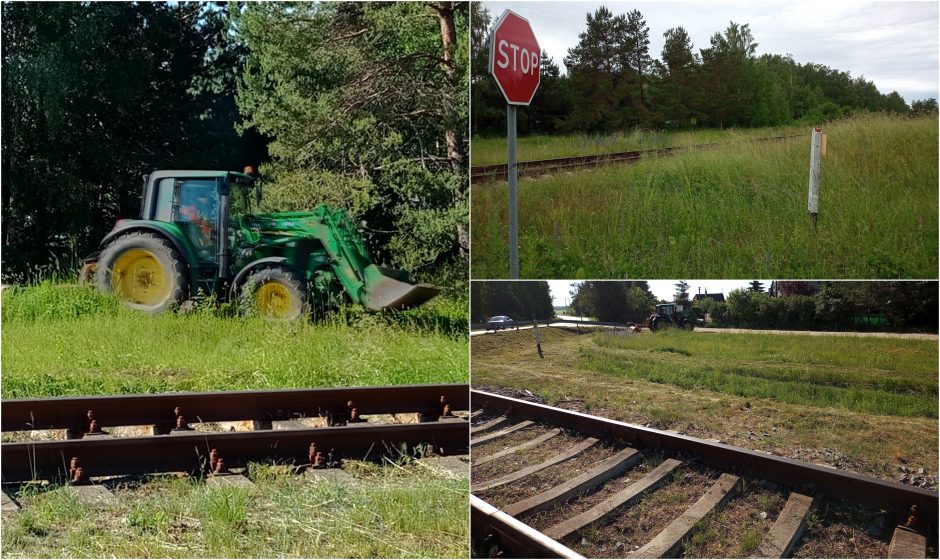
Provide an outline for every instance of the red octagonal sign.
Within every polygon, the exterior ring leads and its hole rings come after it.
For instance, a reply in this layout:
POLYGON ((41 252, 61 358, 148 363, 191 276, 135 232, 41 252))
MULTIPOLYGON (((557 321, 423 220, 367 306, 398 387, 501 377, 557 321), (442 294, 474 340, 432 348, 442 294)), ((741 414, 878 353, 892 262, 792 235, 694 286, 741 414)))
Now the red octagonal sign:
POLYGON ((505 10, 495 24, 490 37, 489 70, 494 77, 508 103, 514 105, 529 105, 538 87, 540 80, 540 62, 541 50, 528 21, 511 10, 505 10))

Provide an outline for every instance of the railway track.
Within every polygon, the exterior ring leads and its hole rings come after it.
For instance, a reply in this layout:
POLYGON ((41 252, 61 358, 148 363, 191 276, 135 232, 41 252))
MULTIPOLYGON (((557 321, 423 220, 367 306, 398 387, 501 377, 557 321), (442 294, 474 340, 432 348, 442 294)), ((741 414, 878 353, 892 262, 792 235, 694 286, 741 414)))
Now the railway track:
POLYGON ((472 476, 471 517, 476 553, 529 557, 674 557, 685 554, 694 557, 867 557, 918 558, 936 555, 938 496, 937 492, 759 452, 474 390, 471 395, 475 425, 471 426, 472 476))
MULTIPOLYGON (((667 156, 690 151, 716 148, 729 144, 716 142, 684 146, 581 156, 541 160, 523 161, 517 163, 517 171, 518 177, 532 177, 554 172, 614 164, 626 164, 635 163, 646 158, 667 156)), ((471 167, 471 184, 475 185, 498 181, 506 180, 508 176, 508 164, 496 164, 492 165, 471 167)), ((798 135, 791 135, 754 139, 747 142, 762 143, 780 141, 801 137, 798 135)))
MULTIPOLYGON (((419 448, 442 456, 467 452, 467 421, 464 413, 470 404, 466 384, 381 387, 114 396, 5 400, 0 417, 5 442, 0 447, 0 480, 5 487, 42 482, 88 485, 99 477, 181 473, 199 477, 225 476, 251 462, 272 462, 296 465, 300 470, 335 467, 345 458, 363 459, 380 456, 392 450, 419 448), (224 423, 240 423, 246 431, 226 431, 224 423), (36 433, 47 436, 36 441, 36 433), (49 434, 61 436, 50 440, 49 434)), ((5 506, 11 498, 4 494, 5 506)))

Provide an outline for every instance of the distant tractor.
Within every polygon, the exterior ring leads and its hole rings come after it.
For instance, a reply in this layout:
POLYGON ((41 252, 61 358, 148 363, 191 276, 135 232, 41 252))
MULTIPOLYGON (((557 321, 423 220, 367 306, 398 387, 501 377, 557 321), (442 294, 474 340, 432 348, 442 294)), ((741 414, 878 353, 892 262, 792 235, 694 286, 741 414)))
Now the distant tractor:
POLYGON ((658 304, 654 313, 649 317, 647 325, 648 329, 654 332, 661 329, 676 327, 691 330, 697 325, 703 325, 704 321, 697 310, 687 305, 672 303, 658 304))
POLYGON ((251 208, 261 203, 261 189, 247 168, 247 172, 168 170, 152 172, 145 180, 140 219, 119 220, 101 242, 99 251, 86 258, 79 278, 106 292, 114 292, 128 307, 154 314, 181 306, 188 300, 212 296, 218 301, 235 303, 241 311, 270 318, 297 319, 310 313, 311 309, 329 307, 351 300, 371 310, 401 309, 417 306, 438 294, 438 288, 415 284, 404 271, 384 268, 374 264, 354 224, 343 210, 321 205, 311 212, 253 213, 251 208))

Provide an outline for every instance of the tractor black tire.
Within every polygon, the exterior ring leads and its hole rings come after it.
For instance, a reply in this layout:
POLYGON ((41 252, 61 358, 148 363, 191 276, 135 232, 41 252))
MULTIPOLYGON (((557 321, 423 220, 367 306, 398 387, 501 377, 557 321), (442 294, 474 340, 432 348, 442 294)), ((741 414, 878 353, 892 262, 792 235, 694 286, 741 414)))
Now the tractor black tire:
POLYGON ((648 322, 648 330, 652 332, 656 332, 658 330, 660 319, 656 318, 648 322))
POLYGON ((141 232, 133 232, 119 237, 111 241, 100 253, 95 271, 95 282, 98 289, 104 292, 115 292, 127 307, 151 314, 159 314, 175 308, 188 296, 189 286, 189 278, 186 262, 171 243, 156 234, 141 232), (115 270, 115 266, 124 266, 121 259, 130 255, 140 255, 150 267, 130 264, 127 271, 115 270), (130 290, 121 288, 127 286, 130 280, 123 280, 124 275, 135 271, 140 279, 138 286, 132 286, 130 290), (151 288, 153 272, 162 273, 158 281, 159 288, 151 288), (114 273, 121 274, 120 278, 114 273))
POLYGON ((268 319, 295 321, 308 317, 310 313, 310 305, 306 283, 298 274, 284 267, 265 267, 250 273, 239 291, 238 304, 239 311, 245 316, 258 316, 268 319))

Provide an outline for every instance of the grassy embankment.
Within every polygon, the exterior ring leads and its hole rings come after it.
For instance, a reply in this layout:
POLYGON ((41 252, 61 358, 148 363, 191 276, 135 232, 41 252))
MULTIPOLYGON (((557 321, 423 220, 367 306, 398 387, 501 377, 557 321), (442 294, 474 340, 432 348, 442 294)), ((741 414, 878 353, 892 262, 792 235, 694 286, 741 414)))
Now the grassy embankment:
POLYGON ((227 390, 461 382, 468 381, 466 345, 466 305, 442 298, 414 310, 397 314, 339 313, 317 322, 288 323, 222 316, 213 309, 187 314, 148 316, 125 309, 119 303, 88 288, 65 284, 44 283, 33 287, 5 289, 2 299, 2 398, 51 396, 227 390))
POLYGON ((508 332, 471 338, 473 385, 527 389, 555 404, 566 401, 594 414, 671 429, 813 462, 823 462, 876 476, 895 478, 898 465, 922 466, 936 476, 937 454, 937 342, 919 340, 743 334, 705 334, 675 330, 626 338, 597 334, 579 336, 563 329, 542 329, 544 361, 537 356, 530 332, 508 332))
MULTIPOLYGON (((612 166, 521 180, 519 199, 521 277, 525 278, 716 277, 865 278, 933 278, 937 271, 938 233, 938 125, 936 116, 913 119, 873 115, 827 124, 828 154, 822 161, 819 224, 815 230, 806 211, 810 130, 804 129, 804 138, 764 144, 745 143, 644 161, 630 166, 612 166)), ((475 278, 499 278, 508 275, 507 201, 504 182, 474 187, 472 194, 472 273, 475 278)), ((714 132, 701 132, 701 141, 714 140, 714 132)))
POLYGON ((5 513, 2 526, 3 556, 32 558, 105 557, 134 558, 166 557, 219 558, 275 558, 296 557, 319 558, 460 558, 468 555, 467 482, 415 465, 376 466, 361 463, 359 484, 307 481, 281 467, 251 465, 255 488, 211 487, 194 480, 166 477, 158 478, 145 485, 115 490, 115 504, 87 506, 63 489, 20 495, 25 509, 11 515, 5 513))

